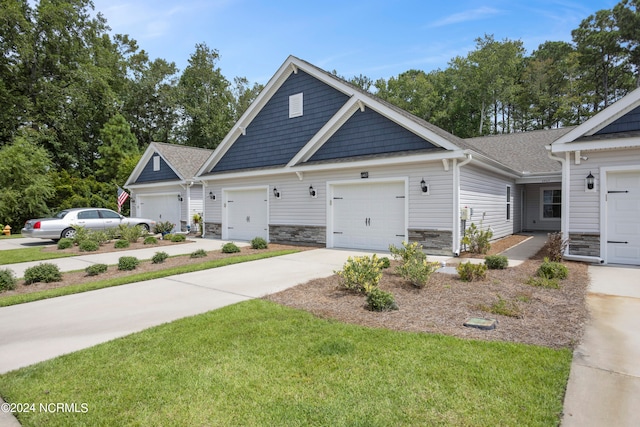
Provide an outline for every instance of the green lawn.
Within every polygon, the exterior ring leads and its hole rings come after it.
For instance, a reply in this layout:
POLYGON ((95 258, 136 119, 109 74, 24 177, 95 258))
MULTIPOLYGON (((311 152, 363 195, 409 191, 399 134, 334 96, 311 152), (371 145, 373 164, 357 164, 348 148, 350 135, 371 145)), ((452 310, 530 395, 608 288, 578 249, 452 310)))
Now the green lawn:
POLYGON ((228 426, 401 426, 549 426, 558 425, 572 356, 570 351, 507 343, 472 341, 443 336, 372 329, 319 319, 305 312, 283 307, 264 300, 252 300, 161 326, 0 376, 0 394, 8 402, 35 403, 36 412, 17 414, 23 426, 115 425, 228 426), (42 413, 39 404, 74 403, 79 410, 86 404, 87 413, 42 413))
POLYGON ((77 254, 58 252, 42 252, 46 247, 34 247, 32 248, 28 248, 5 250, 0 251, 0 265, 4 265, 25 262, 37 261, 76 256, 77 254))

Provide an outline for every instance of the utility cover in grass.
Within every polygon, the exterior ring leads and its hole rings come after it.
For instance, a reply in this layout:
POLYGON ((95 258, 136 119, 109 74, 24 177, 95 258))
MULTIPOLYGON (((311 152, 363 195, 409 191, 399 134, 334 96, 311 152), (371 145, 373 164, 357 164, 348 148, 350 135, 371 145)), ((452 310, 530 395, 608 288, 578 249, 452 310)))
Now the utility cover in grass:
POLYGON ((497 319, 474 318, 469 318, 463 325, 467 327, 472 327, 484 330, 491 330, 495 329, 497 325, 497 319))

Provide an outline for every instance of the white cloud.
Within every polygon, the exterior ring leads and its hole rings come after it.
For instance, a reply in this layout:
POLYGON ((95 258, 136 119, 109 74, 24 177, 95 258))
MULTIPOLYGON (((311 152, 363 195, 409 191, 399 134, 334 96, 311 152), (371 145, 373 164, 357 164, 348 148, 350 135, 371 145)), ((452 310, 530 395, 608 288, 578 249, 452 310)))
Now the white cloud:
POLYGON ((483 7, 461 12, 450 15, 428 25, 429 28, 436 28, 465 22, 481 20, 491 16, 497 15, 502 13, 500 10, 488 7, 483 7))

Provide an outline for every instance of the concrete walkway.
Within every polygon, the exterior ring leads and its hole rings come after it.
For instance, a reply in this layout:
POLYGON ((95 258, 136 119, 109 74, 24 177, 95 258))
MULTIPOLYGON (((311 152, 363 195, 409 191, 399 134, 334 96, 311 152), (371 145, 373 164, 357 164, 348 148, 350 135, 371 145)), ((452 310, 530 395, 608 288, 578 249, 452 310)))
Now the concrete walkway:
POLYGON ((590 284, 587 297, 590 318, 586 325, 582 342, 575 350, 564 403, 564 415, 562 423, 563 427, 598 427, 602 426, 635 427, 640 425, 640 267, 623 266, 589 266, 590 284))

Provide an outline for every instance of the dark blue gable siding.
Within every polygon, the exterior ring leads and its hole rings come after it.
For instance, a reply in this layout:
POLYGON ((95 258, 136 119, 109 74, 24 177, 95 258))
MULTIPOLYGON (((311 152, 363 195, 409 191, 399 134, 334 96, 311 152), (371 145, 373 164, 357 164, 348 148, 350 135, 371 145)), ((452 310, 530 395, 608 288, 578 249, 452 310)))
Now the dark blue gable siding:
POLYGON ((367 107, 364 112, 358 110, 308 161, 326 160, 376 154, 391 153, 395 152, 435 148, 436 146, 404 128, 371 109, 367 107))
POLYGON ((623 132, 636 131, 640 130, 640 107, 638 107, 633 110, 605 127, 596 133, 596 135, 600 135, 607 134, 623 132))
POLYGON ((153 158, 158 154, 154 153, 154 154, 147 163, 135 183, 159 181, 172 180, 178 180, 179 178, 176 173, 172 170, 162 157, 160 157, 160 171, 153 171, 153 158))
POLYGON ((239 137, 215 166, 211 172, 227 171, 241 169, 284 165, 290 161, 293 157, 344 104, 348 100, 348 96, 321 82, 300 69, 297 74, 292 74, 272 97, 247 127, 246 134, 239 137), (299 117, 289 118, 289 96, 303 92, 303 115, 299 117))

